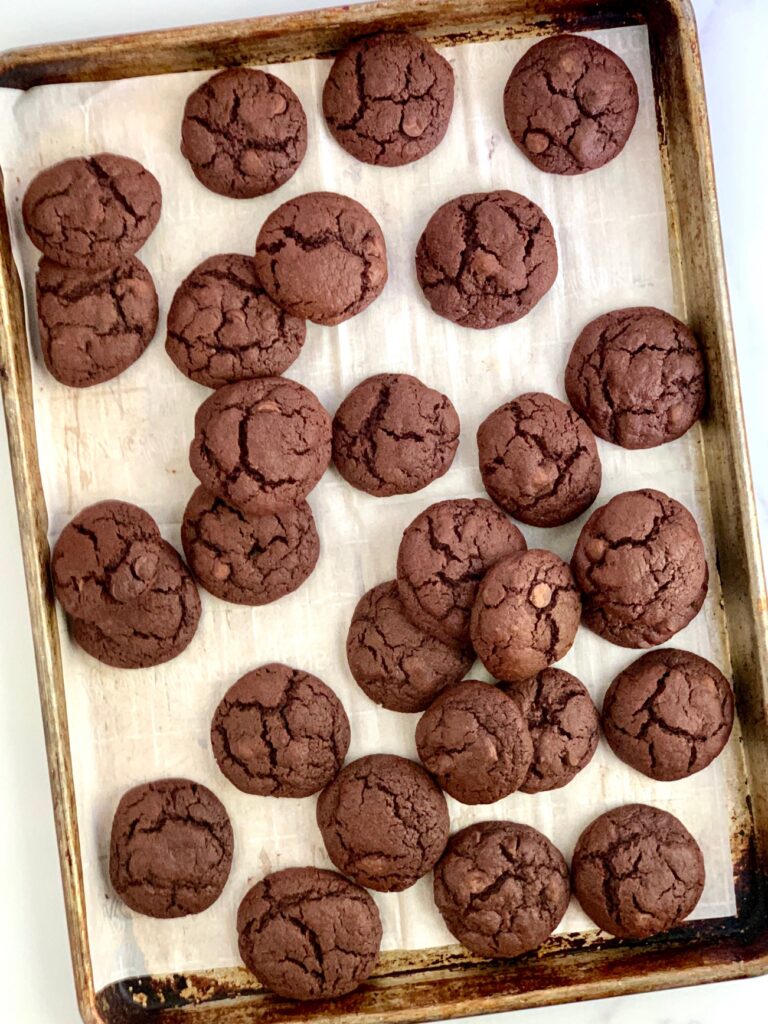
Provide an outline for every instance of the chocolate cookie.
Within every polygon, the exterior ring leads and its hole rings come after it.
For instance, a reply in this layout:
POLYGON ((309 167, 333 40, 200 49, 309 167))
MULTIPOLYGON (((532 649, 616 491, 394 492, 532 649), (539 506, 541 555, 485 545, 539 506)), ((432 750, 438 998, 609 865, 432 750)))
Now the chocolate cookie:
POLYGON ((458 448, 460 424, 455 408, 448 397, 426 386, 417 378, 407 374, 379 374, 362 381, 348 394, 339 407, 333 421, 333 462, 346 481, 359 489, 377 496, 386 496, 416 492, 447 472, 458 448))
POLYGON ((498 678, 511 681, 526 679, 564 657, 573 644, 578 627, 581 611, 581 601, 569 566, 550 551, 535 549, 512 555, 496 563, 487 573, 479 587, 471 618, 471 637, 476 653, 490 673, 498 678))
POLYGON ((677 818, 665 811, 642 804, 630 804, 615 809, 600 816, 587 827, 578 840, 572 862, 573 890, 583 909, 600 929, 618 937, 644 938, 677 927, 695 909, 703 890, 705 878, 704 860, 697 842, 677 818))
POLYGON ((385 241, 379 225, 366 208, 349 197, 329 192, 303 194, 281 205, 267 218, 258 235, 256 247, 256 267, 258 276, 267 292, 278 305, 289 313, 325 325, 336 325, 362 311, 380 294, 387 280, 387 262, 385 241))
POLYGON ((731 734, 734 716, 734 700, 731 686, 721 672, 708 660, 683 650, 665 649, 643 654, 614 679, 605 696, 602 715, 603 730, 610 746, 621 760, 653 779, 667 781, 685 778, 705 768, 720 754, 731 734))
POLYGON ((224 887, 230 872, 234 842, 231 824, 225 808, 218 798, 204 785, 186 779, 166 778, 135 786, 122 796, 114 816, 110 842, 109 875, 114 890, 131 910, 156 918, 175 918, 204 911, 217 900, 224 887))
POLYGON ((369 977, 377 961, 382 937, 382 926, 376 904, 366 891, 334 872, 311 867, 291 868, 270 874, 250 889, 240 904, 237 917, 238 942, 240 955, 248 968, 264 986, 289 999, 324 999, 342 996, 354 990, 369 977))
POLYGON ((279 376, 243 381, 220 388, 199 407, 195 417, 195 435, 190 448, 190 467, 206 489, 250 516, 260 516, 282 511, 302 502, 317 483, 331 460, 331 420, 314 394, 297 382, 279 376))
POLYGON ((162 542, 157 573, 150 587, 137 599, 113 615, 96 623, 73 619, 71 624, 73 640, 87 653, 101 662, 117 668, 134 669, 157 666, 176 657, 189 645, 197 629, 201 612, 200 600, 196 586, 172 545, 162 542))
POLYGON ((534 677, 512 683, 504 682, 500 687, 518 706, 527 723, 533 743, 533 755, 527 775, 520 788, 524 793, 537 793, 560 788, 572 780, 591 760, 598 745, 600 730, 600 717, 586 687, 570 673, 556 668, 547 668, 534 677))
POLYGON ((305 156, 307 144, 307 121, 302 105, 293 90, 276 76, 256 69, 239 67, 218 72, 196 89, 186 101, 181 130, 181 150, 199 181, 213 192, 233 198, 246 199, 272 192, 292 177, 305 156))
POLYGON ((175 364, 186 376, 207 387, 216 388, 245 379, 280 375, 297 359, 305 340, 306 326, 304 320, 289 315, 273 303, 260 284, 253 258, 237 254, 221 254, 206 259, 188 275, 176 291, 168 313, 166 351, 175 364))
POLYGON ((407 889, 432 868, 442 853, 449 835, 449 816, 445 798, 428 774, 416 763, 395 755, 375 754, 358 759, 345 766, 336 778, 320 795, 317 806, 317 821, 330 859, 339 869, 360 884, 380 892, 397 892, 407 889))
POLYGON ((127 157, 104 153, 85 158, 69 159, 43 170, 30 183, 23 198, 22 211, 25 228, 34 245, 53 261, 63 266, 91 270, 107 269, 126 260, 144 244, 158 222, 161 209, 161 190, 156 178, 138 162, 127 157))
POLYGON ((591 515, 581 532, 572 557, 571 566, 584 603, 583 621, 590 629, 619 646, 635 648, 651 647, 665 642, 690 622, 702 607, 708 587, 708 568, 700 535, 694 519, 683 505, 659 491, 647 489, 619 494, 591 515))
POLYGON ((452 836, 434 874, 434 897, 438 908, 452 934, 474 954, 491 957, 514 957, 540 946, 554 931, 567 909, 570 893, 567 865, 562 855, 544 835, 531 827, 506 821, 486 821, 471 825, 452 836))
POLYGON ((526 393, 498 408, 481 425, 477 434, 480 468, 484 484, 490 496, 513 517, 527 524, 544 527, 562 525, 581 515, 595 500, 601 484, 601 465, 594 436, 584 421, 571 409, 550 395, 539 393, 526 393))
POLYGON ((375 34, 352 42, 336 57, 323 91, 323 111, 330 131, 339 144, 354 157, 369 164, 399 166, 419 159, 433 150, 445 135, 453 108, 454 76, 450 64, 426 41, 408 32, 375 34))
POLYGON ((247 516, 201 487, 197 487, 187 506, 181 526, 181 540, 188 564, 199 583, 218 598, 233 603, 254 606, 268 604, 298 589, 314 570, 320 551, 320 543, 311 508, 305 501, 281 511, 260 516, 247 516))
POLYGON ((67 269, 45 258, 40 261, 36 282, 37 314, 41 348, 46 367, 57 380, 68 386, 82 388, 105 382, 119 375, 142 355, 155 333, 158 317, 158 298, 152 278, 146 267, 134 256, 107 270, 89 271, 67 269))
POLYGON ((603 166, 619 154, 624 147, 634 126, 638 109, 638 89, 631 72, 617 54, 587 37, 564 34, 543 39, 531 47, 513 69, 504 91, 504 113, 511 136, 523 153, 541 170, 564 175, 580 174, 603 166))
POLYGON ((685 324, 663 311, 652 307, 636 307, 611 312, 597 318, 585 327, 575 342, 566 368, 565 385, 569 400, 598 436, 628 449, 650 448, 682 436, 702 414, 706 397, 705 367, 703 353, 697 340, 685 324))
POLYGON ((343 706, 334 692, 314 675, 280 664, 266 664, 246 674, 229 689, 217 707, 211 724, 211 740, 215 758, 223 774, 243 792, 265 796, 300 798, 318 792, 338 775, 350 742, 350 724, 343 706))
POLYGON ((419 757, 444 790, 455 799, 466 804, 488 804, 503 798, 519 789, 527 774, 533 752, 531 737, 525 720, 516 703, 494 686, 473 679, 447 687, 435 700, 418 722, 415 737, 419 757))
POLYGON ((416 254, 416 273, 425 296, 436 313, 462 326, 486 330, 513 322, 528 314, 555 282, 558 268, 557 249, 552 225, 542 210, 526 197, 509 190, 463 195, 444 204, 431 217, 418 243, 416 254))
POLYGON ((480 581, 489 568, 502 557, 526 549, 526 542, 518 528, 486 499, 452 499, 433 504, 423 511, 405 530, 398 554, 397 569, 399 593, 408 617, 423 630, 447 642, 469 644, 470 615, 480 581))

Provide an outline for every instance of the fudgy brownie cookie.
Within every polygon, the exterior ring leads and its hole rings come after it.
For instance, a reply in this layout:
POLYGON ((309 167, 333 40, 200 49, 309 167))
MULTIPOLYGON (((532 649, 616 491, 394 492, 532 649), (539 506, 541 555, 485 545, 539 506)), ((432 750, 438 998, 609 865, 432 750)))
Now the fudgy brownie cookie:
POLYGON ((186 101, 181 130, 181 150, 199 181, 212 191, 225 196, 242 199, 255 197, 274 191, 294 174, 304 157, 307 145, 307 121, 302 105, 293 90, 276 76, 256 69, 241 67, 226 69, 214 75, 195 90, 186 101))
POLYGON ((595 500, 601 484, 601 465, 594 436, 585 422, 571 409, 550 395, 539 393, 526 393, 498 408, 485 419, 477 433, 480 469, 484 484, 490 496, 509 514, 527 524, 544 527, 562 525, 581 515, 595 500))
POLYGON ((378 223, 366 208, 347 196, 326 192, 303 194, 281 205, 264 222, 256 242, 256 269, 263 286, 274 301, 289 313, 325 325, 336 325, 362 311, 380 294, 387 280, 387 261, 385 240, 378 223))
POLYGON ((273 662, 247 673, 230 688, 217 706, 211 725, 211 739, 214 755, 222 772, 238 788, 247 793, 265 796, 301 798, 318 792, 337 775, 349 747, 350 727, 344 707, 334 692, 315 675, 273 662))
POLYGON ((334 872, 311 867, 291 868, 270 874, 250 889, 240 904, 237 917, 239 952, 245 964, 261 983, 279 995, 292 999, 324 999, 342 996, 354 990, 369 977, 377 961, 382 935, 382 927, 378 910, 371 896, 363 889, 334 872))
POLYGON ((287 314, 268 297, 257 276, 254 259, 240 254, 223 254, 210 257, 194 269, 177 289, 168 312, 166 351, 181 372, 200 384, 213 388, 245 379, 282 374, 300 354, 305 339, 306 327, 304 320, 287 314))
POLYGON ((530 48, 513 69, 504 92, 504 113, 511 136, 523 153, 541 170, 564 175, 578 174, 601 167, 619 154, 624 147, 634 126, 638 109, 638 90, 632 73, 617 54, 587 37, 564 34, 541 40, 530 48))
POLYGON ((50 259, 62 266, 92 270, 102 270, 123 262, 143 245, 158 223, 161 209, 161 190, 156 178, 138 162, 127 157, 104 153, 85 158, 69 159, 43 170, 32 180, 24 195, 22 213, 26 230, 33 243, 50 259))
POLYGON ((527 314, 551 287, 557 275, 558 257, 552 225, 540 207, 522 195, 507 190, 463 195, 444 204, 431 217, 418 243, 416 254, 417 277, 427 300, 436 313, 462 326, 487 329, 514 322, 527 314))
POLYGON ((438 908, 452 934, 474 954, 492 957, 514 957, 540 946, 554 931, 567 909, 570 893, 567 865, 562 855, 544 835, 531 827, 506 821, 487 821, 471 825, 452 836, 434 874, 434 898, 438 908))
POLYGON ((533 752, 531 737, 525 719, 516 703, 494 686, 473 679, 447 687, 435 700, 419 720, 415 736, 419 757, 444 790, 455 799, 466 804, 487 804, 503 798, 520 788, 527 774, 533 752))
POLYGON ((192 470, 207 490, 249 515, 263 515, 281 511, 302 502, 317 483, 331 460, 331 420, 314 394, 297 382, 279 376, 243 381, 220 388, 199 407, 195 417, 195 435, 190 448, 190 463, 192 470))
POLYGON ((527 542, 518 528, 487 499, 450 499, 428 506, 405 530, 398 554, 397 569, 399 593, 408 617, 423 630, 447 642, 468 644, 470 633, 470 615, 480 581, 491 566, 506 555, 525 550, 527 542))
POLYGON ((709 661, 689 652, 673 649, 664 649, 646 653, 631 664, 614 679, 605 696, 602 714, 603 731, 617 757, 651 778, 666 781, 685 778, 705 768, 720 754, 731 734, 734 716, 734 700, 731 686, 721 672, 709 661))
POLYGON ((595 319, 584 328, 573 346, 565 372, 565 385, 569 400, 598 436, 629 449, 649 448, 675 439, 683 435, 701 415, 706 400, 706 383, 704 357, 699 343, 687 326, 666 312, 652 307, 636 307, 613 311, 595 319))
POLYGON ((336 778, 320 795, 317 806, 317 820, 330 860, 342 871, 360 884, 377 891, 396 892, 408 888, 432 868, 442 853, 449 835, 449 817, 446 801, 440 790, 424 769, 410 760, 393 755, 375 754, 358 759, 345 766, 336 778))
POLYGON ((581 601, 571 571, 566 563, 548 550, 535 549, 509 556, 496 563, 487 573, 479 586, 471 617, 471 639, 478 656, 490 673, 500 679, 515 681, 529 678, 565 656, 574 641, 581 614, 581 601))
POLYGON ((578 840, 572 862, 573 890, 583 909, 599 928, 618 937, 644 938, 677 927, 693 911, 703 891, 705 878, 704 860, 697 842, 677 818, 665 811, 642 804, 630 804, 606 812, 588 826, 578 840))
POLYGON ((110 880, 117 894, 134 911, 157 918, 174 918, 201 912, 211 906, 221 894, 230 872, 234 842, 231 824, 225 808, 219 799, 204 785, 186 779, 166 778, 136 786, 125 793, 117 806, 111 832, 109 867, 110 880))
POLYGON ((453 108, 454 76, 450 64, 425 41, 411 33, 378 33, 352 42, 336 57, 323 91, 323 111, 332 135, 347 152, 363 162, 387 166, 399 166, 421 158, 433 150, 445 135, 453 108))
POLYGON ((456 410, 448 397, 428 387, 415 377, 407 374, 379 374, 362 381, 348 394, 339 407, 333 421, 333 462, 344 479, 357 488, 377 496, 388 496, 416 492, 447 472, 458 448, 460 425, 456 410))
POLYGON ((707 592, 708 570, 702 541, 695 520, 684 506, 660 491, 647 489, 619 494, 591 515, 581 532, 570 564, 583 598, 583 621, 590 629, 617 645, 634 648, 651 647, 665 642, 690 622, 700 610, 707 592))

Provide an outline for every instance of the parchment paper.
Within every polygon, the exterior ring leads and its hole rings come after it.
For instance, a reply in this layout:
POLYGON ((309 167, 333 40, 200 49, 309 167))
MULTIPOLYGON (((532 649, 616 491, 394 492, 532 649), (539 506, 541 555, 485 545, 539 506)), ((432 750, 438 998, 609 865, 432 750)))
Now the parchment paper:
MULTIPOLYGON (((352 610, 365 589, 392 576, 401 531, 423 507, 441 498, 483 494, 475 446, 476 428, 490 410, 524 390, 544 390, 564 398, 562 375, 569 348, 582 326, 599 313, 626 305, 653 304, 684 316, 673 298, 646 29, 635 27, 593 33, 625 58, 638 82, 641 100, 638 122, 624 153, 607 167, 581 177, 563 178, 538 172, 510 142, 500 102, 506 77, 531 40, 468 44, 444 50, 456 73, 456 105, 446 140, 428 157, 405 168, 370 168, 344 153, 330 137, 321 115, 320 95, 330 62, 315 60, 270 67, 296 90, 310 118, 308 155, 295 177, 275 194, 246 202, 217 197, 196 181, 178 149, 184 99, 208 74, 193 73, 107 83, 39 87, 25 94, 0 89, 0 149, 31 324, 34 320, 34 274, 38 257, 21 228, 20 199, 33 174, 59 159, 106 150, 132 155, 156 173, 164 192, 160 225, 139 255, 154 275, 161 301, 160 329, 148 352, 116 381, 83 391, 62 387, 45 372, 33 326, 35 410, 52 539, 80 507, 105 497, 124 497, 148 508, 177 547, 179 520, 196 482, 186 462, 194 411, 209 392, 180 375, 163 351, 165 313, 177 284, 201 260, 218 252, 252 252, 260 223, 280 202, 306 191, 328 189, 350 194, 371 209, 387 238, 390 280, 383 294, 367 311, 335 329, 310 324, 304 352, 287 374, 312 388, 332 413, 353 384, 374 372, 407 370, 450 395, 462 418, 462 441, 449 474, 415 495, 380 500, 354 491, 331 469, 310 497, 324 547, 318 568, 301 590, 270 606, 252 610, 219 602, 202 591, 203 615, 198 635, 184 654, 164 667, 134 672, 112 670, 88 658, 69 641, 63 616, 60 623, 94 976, 97 987, 129 975, 236 965, 235 909, 250 883, 275 868, 309 863, 330 866, 315 824, 315 798, 281 801, 241 794, 218 772, 209 747, 209 719, 224 690, 246 670, 276 659, 315 672, 337 690, 353 722, 350 758, 380 750, 415 756, 413 734, 417 718, 379 710, 356 686, 345 663, 344 642, 352 610), (541 205, 555 226, 562 269, 552 290, 531 314, 516 324, 485 333, 457 327, 431 313, 414 279, 413 256, 418 236, 434 209, 461 193, 494 188, 519 190, 541 205), (180 920, 158 921, 130 913, 110 890, 106 869, 111 815, 124 788, 162 775, 187 775, 210 786, 228 806, 236 836, 235 862, 224 894, 208 912, 180 920)), ((630 800, 647 801, 676 813, 700 841, 706 859, 707 885, 694 917, 730 916, 735 908, 729 841, 729 780, 736 775, 735 744, 710 768, 686 781, 656 784, 620 763, 602 741, 591 765, 564 789, 543 795, 516 794, 490 807, 469 808, 449 800, 453 829, 494 816, 527 822, 547 833, 569 858, 580 830, 601 811, 630 800)), ((712 581, 704 610, 673 644, 698 652, 728 671, 699 429, 679 441, 650 451, 629 452, 598 441, 604 470, 600 504, 623 489, 658 486, 693 510, 706 541, 712 581)), ((375 895, 385 924, 384 949, 426 948, 453 942, 432 902, 429 876, 404 894, 375 895)), ((585 681, 598 705, 612 677, 637 656, 582 630, 562 665, 585 681)), ((586 515, 568 527, 547 531, 524 527, 530 546, 548 546, 567 559, 586 515)), ((592 927, 574 902, 560 928, 573 932, 592 927)))

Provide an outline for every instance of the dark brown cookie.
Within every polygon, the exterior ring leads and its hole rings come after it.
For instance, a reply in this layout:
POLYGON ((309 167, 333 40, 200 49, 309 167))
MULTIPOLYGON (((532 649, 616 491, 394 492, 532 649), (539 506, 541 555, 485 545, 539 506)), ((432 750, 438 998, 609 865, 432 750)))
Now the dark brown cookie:
POLYGON ((498 408, 481 425, 477 434, 480 468, 484 484, 490 496, 513 517, 527 524, 544 527, 562 525, 581 515, 595 500, 601 484, 601 465, 594 436, 584 421, 571 409, 550 395, 539 393, 526 393, 498 408))
POLYGON ((229 876, 234 844, 232 828, 225 808, 218 798, 204 785, 186 779, 166 778, 135 786, 123 795, 115 812, 111 833, 109 867, 110 880, 115 891, 131 910, 156 918, 175 918, 204 911, 218 899, 229 876))
POLYGON ((342 996, 354 990, 369 977, 377 961, 382 937, 382 925, 376 904, 365 890, 332 871, 307 867, 286 869, 269 875, 250 889, 240 904, 237 917, 239 952, 245 964, 264 986, 289 999, 324 999, 342 996))
POLYGON ((101 662, 117 668, 134 669, 157 666, 178 656, 190 643, 197 629, 201 612, 200 598, 195 583, 173 547, 163 541, 156 576, 150 587, 136 600, 111 616, 96 623, 88 623, 74 618, 71 623, 73 640, 87 653, 101 662))
POLYGON ((565 372, 565 385, 569 400, 598 436, 628 449, 651 448, 682 436, 702 414, 706 398, 706 379, 703 353, 697 340, 687 326, 664 311, 651 307, 636 307, 613 311, 595 319, 584 328, 573 346, 565 372))
POLYGON ((253 258, 237 254, 221 254, 206 259, 188 275, 176 291, 168 313, 166 351, 181 372, 202 385, 213 388, 246 379, 282 374, 297 358, 305 341, 306 327, 304 320, 289 315, 273 303, 259 282, 253 258))
POLYGON ((505 821, 486 821, 471 825, 452 836, 434 874, 434 897, 438 908, 452 934, 474 954, 491 957, 514 957, 540 946, 554 931, 566 911, 570 895, 568 867, 561 853, 543 834, 528 826, 505 821))
POLYGON ((190 448, 190 467, 206 489, 250 516, 270 515, 301 503, 318 482, 330 462, 331 450, 331 419, 312 391, 293 381, 279 376, 243 381, 220 388, 199 407, 195 417, 195 435, 190 448))
POLYGON ((526 777, 533 753, 531 737, 524 717, 515 702, 494 686, 472 679, 448 687, 435 700, 418 721, 415 737, 419 757, 444 790, 455 799, 466 804, 486 804, 494 802, 518 790, 526 777))
POLYGON ((423 511, 405 530, 398 554, 397 569, 399 593, 408 617, 423 630, 447 642, 469 644, 471 611, 480 581, 489 568, 500 558, 526 548, 526 542, 518 528, 487 499, 452 499, 433 504, 423 511))
POLYGON ((292 177, 305 155, 307 144, 307 121, 302 105, 293 90, 276 76, 256 69, 240 67, 226 69, 212 76, 190 95, 185 105, 181 133, 181 150, 199 181, 213 192, 235 198, 246 199, 272 192, 292 177))
POLYGON ((341 767, 350 744, 350 724, 343 706, 334 692, 314 675, 280 664, 262 665, 240 678, 227 692, 217 707, 211 724, 211 740, 215 758, 223 774, 243 792, 265 796, 301 798, 318 792, 334 779, 341 767))
POLYGON ((338 55, 331 69, 323 91, 323 111, 331 133, 343 148, 353 156, 366 163, 387 166, 399 166, 419 159, 433 150, 445 135, 453 108, 454 76, 450 64, 426 41, 412 34, 401 32, 372 35, 352 42, 338 55))
POLYGON ((531 47, 513 69, 504 91, 504 113, 511 136, 523 153, 541 170, 564 175, 578 174, 601 167, 618 155, 624 147, 634 126, 638 109, 638 90, 632 73, 617 54, 587 37, 564 34, 543 39, 531 47))
POLYGON ((570 569, 567 564, 551 552, 541 549, 534 549, 503 558, 490 569, 479 586, 471 617, 471 637, 476 653, 490 673, 500 679, 512 681, 526 679, 564 657, 573 644, 581 616, 581 601, 570 569))
POLYGON ((527 775, 520 788, 524 793, 535 793, 553 790, 566 785, 591 761, 598 744, 600 732, 600 720, 598 712, 585 686, 571 674, 556 668, 547 668, 528 680, 501 683, 501 689, 515 701, 527 722, 533 744, 533 755, 527 775))
POLYGON ((281 205, 267 218, 258 235, 256 246, 256 262, 257 274, 267 292, 276 303, 289 313, 325 325, 336 325, 362 311, 382 292, 388 276, 385 240, 378 223, 364 206, 349 197, 329 192, 316 192, 302 195, 281 205))
POLYGON ((731 734, 734 716, 734 700, 731 686, 721 672, 709 661, 689 652, 673 649, 664 649, 643 654, 614 679, 605 696, 602 713, 603 730, 610 746, 619 758, 649 777, 660 781, 670 781, 688 777, 708 766, 722 751, 731 734))
POLYGON ((683 505, 659 491, 647 489, 621 493, 594 512, 582 529, 571 560, 571 566, 583 599, 585 624, 596 633, 620 646, 634 648, 652 647, 665 642, 690 622, 702 607, 708 588, 708 569, 702 541, 695 520, 683 505))
POLYGON ((600 816, 587 827, 578 840, 572 862, 573 890, 583 909, 600 929, 618 937, 644 938, 677 927, 695 909, 703 890, 705 878, 704 860, 697 842, 677 818, 665 811, 644 804, 630 804, 615 809, 600 816))
POLYGON ((463 195, 444 204, 431 217, 418 243, 416 254, 416 269, 418 280, 431 307, 438 314, 462 326, 486 330, 514 322, 529 313, 554 283, 558 268, 557 249, 552 225, 540 207, 525 197, 508 190, 463 195))
POLYGON ((423 768, 408 759, 392 755, 376 754, 358 759, 345 766, 334 781, 320 794, 317 806, 317 821, 329 856, 336 867, 360 884, 380 892, 397 892, 407 889, 432 868, 442 853, 449 835, 449 817, 446 801, 440 790, 423 768))
POLYGON ((91 270, 103 270, 125 261, 144 244, 158 222, 161 209, 161 190, 156 178, 136 160, 102 152, 91 157, 69 159, 43 170, 30 183, 23 198, 22 213, 25 227, 32 242, 50 259, 63 266, 91 270))

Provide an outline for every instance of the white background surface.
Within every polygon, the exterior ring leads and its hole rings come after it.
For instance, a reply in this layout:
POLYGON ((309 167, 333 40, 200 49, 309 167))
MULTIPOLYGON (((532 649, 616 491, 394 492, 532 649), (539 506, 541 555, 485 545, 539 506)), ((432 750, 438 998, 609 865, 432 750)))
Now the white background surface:
MULTIPOLYGON (((45 761, 12 492, 4 442, 0 441, 0 600, 0 673, 5 684, 3 713, 0 717, 0 880, 0 957, 6 977, 0 1019, 28 1024, 74 1024, 76 1017, 45 761)), ((715 151, 722 217, 741 370, 764 533, 768 514, 768 447, 765 443, 768 416, 762 394, 768 377, 768 333, 758 311, 759 282, 763 286, 768 214, 763 181, 768 155, 765 134, 754 129, 762 120, 766 80, 764 49, 768 34, 768 9, 762 0, 694 0, 699 20, 715 151)), ((132 0, 130 9, 75 0, 66 5, 48 0, 29 0, 2 14, 0 49, 41 41, 280 11, 298 5, 295 1, 249 4, 236 0, 209 2, 202 0, 132 0)), ((768 990, 768 979, 699 989, 527 1012, 515 1019, 528 1024, 550 1024, 611 1021, 679 1024, 720 1020, 728 1011, 763 1017, 768 990)), ((306 0, 302 6, 322 6, 306 0)))

